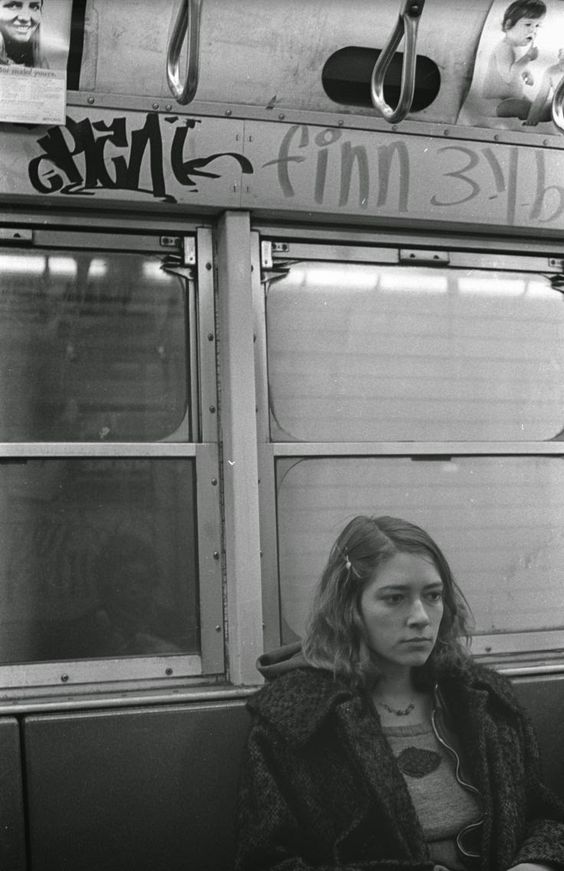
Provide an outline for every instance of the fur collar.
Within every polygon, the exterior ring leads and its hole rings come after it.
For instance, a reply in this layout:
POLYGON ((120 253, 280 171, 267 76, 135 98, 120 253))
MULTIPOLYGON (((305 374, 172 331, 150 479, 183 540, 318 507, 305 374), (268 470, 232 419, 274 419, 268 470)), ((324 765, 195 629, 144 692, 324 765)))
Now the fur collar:
MULTIPOLYGON (((274 678, 248 701, 249 707, 258 718, 265 721, 287 740, 298 745, 304 744, 320 729, 327 718, 335 708, 348 700, 362 701, 353 690, 326 670, 317 669, 304 664, 274 678)), ((442 698, 456 706, 475 691, 484 698, 514 712, 521 712, 508 680, 493 670, 477 664, 469 658, 465 664, 442 667, 437 675, 437 683, 442 698)))

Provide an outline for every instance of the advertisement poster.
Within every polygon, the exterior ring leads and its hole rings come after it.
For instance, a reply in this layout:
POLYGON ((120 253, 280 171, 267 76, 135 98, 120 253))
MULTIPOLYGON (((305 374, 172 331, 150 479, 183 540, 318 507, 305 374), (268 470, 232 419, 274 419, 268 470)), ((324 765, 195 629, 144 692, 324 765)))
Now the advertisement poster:
POLYGON ((0 122, 35 124, 65 124, 66 72, 70 38, 72 0, 0 0, 0 122))
POLYGON ((564 0, 494 0, 482 32, 478 48, 471 88, 459 115, 457 123, 514 130, 526 129, 545 134, 562 133, 552 120, 551 104, 554 91, 564 74, 564 0))

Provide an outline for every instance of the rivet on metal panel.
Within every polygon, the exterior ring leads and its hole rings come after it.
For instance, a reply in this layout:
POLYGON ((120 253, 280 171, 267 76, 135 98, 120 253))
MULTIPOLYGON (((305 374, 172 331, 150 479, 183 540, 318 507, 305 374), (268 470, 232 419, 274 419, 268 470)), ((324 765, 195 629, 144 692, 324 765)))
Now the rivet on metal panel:
POLYGON ((217 486, 218 483, 217 478, 212 478, 211 481, 212 486, 217 486))
POLYGON ((152 104, 152 109, 154 110, 158 110, 159 108, 159 104, 155 102, 155 103, 152 104))
POLYGON ((280 120, 284 120, 286 116, 285 117, 285 113, 279 113, 278 118, 280 120))
POLYGON ((215 626, 215 631, 219 633, 220 631, 221 633, 221 627, 219 624, 215 626))
POLYGON ((217 561, 219 560, 220 556, 219 552, 218 551, 214 551, 213 554, 213 559, 217 561))
POLYGON ((206 262, 205 266, 206 270, 210 271, 212 268, 212 263, 210 262, 206 262))
POLYGON ((61 681, 65 683, 66 681, 67 683, 69 679, 69 675, 67 674, 62 674, 61 677, 61 681))
POLYGON ((548 139, 544 139, 543 142, 543 146, 548 147, 550 145, 550 141, 548 139))
POLYGON ((224 114, 226 115, 224 116, 230 117, 232 114, 232 110, 230 109, 226 109, 224 114))
POLYGON ((444 136, 448 136, 450 135, 450 131, 448 128, 443 130, 443 134, 444 136))
POLYGON ((165 110, 169 112, 171 112, 173 107, 172 108, 172 104, 166 104, 165 106, 165 110))
POLYGON ((210 413, 213 414, 216 412, 216 408, 214 405, 210 405, 209 408, 210 413))
POLYGON ((495 142, 496 141, 500 141, 500 137, 501 138, 499 134, 494 134, 493 138, 495 142))
POLYGON ((95 99, 93 96, 89 96, 87 99, 88 104, 92 105, 93 104, 95 103, 95 99))
POLYGON ((165 670, 165 674, 168 676, 172 676, 173 674, 173 670, 171 667, 167 667, 165 670))
POLYGON ((214 334, 214 333, 209 332, 211 333, 208 333, 207 337, 210 342, 213 342, 215 337, 214 334))
POLYGON ((339 127, 343 127, 344 125, 344 121, 343 119, 339 119, 337 123, 338 128, 339 127))

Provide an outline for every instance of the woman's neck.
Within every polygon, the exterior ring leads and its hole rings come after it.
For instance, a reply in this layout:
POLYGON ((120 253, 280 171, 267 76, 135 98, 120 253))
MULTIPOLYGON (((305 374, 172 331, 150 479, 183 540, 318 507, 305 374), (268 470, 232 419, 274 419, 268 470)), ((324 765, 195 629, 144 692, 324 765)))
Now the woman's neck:
POLYGON ((429 718, 432 705, 431 694, 416 687, 412 669, 393 668, 382 670, 381 677, 375 685, 372 692, 372 701, 384 726, 391 725, 419 723, 429 718))

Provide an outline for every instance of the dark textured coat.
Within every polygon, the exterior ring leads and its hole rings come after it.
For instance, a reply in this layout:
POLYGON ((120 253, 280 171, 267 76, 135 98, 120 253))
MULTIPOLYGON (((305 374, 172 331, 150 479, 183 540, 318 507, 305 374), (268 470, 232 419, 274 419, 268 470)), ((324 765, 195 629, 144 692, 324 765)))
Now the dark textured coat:
MULTIPOLYGON (((326 672, 306 667, 288 671, 263 688, 249 703, 254 716, 243 771, 240 796, 238 871, 307 871, 312 868, 329 871, 429 871, 433 867, 409 793, 373 708, 326 672)), ((449 669, 439 677, 440 690, 462 749, 467 773, 482 795, 485 816, 481 844, 481 871, 503 871, 520 862, 534 862, 564 869, 564 807, 541 783, 537 745, 530 726, 513 695, 508 681, 494 672, 470 663, 463 668, 449 669)))

